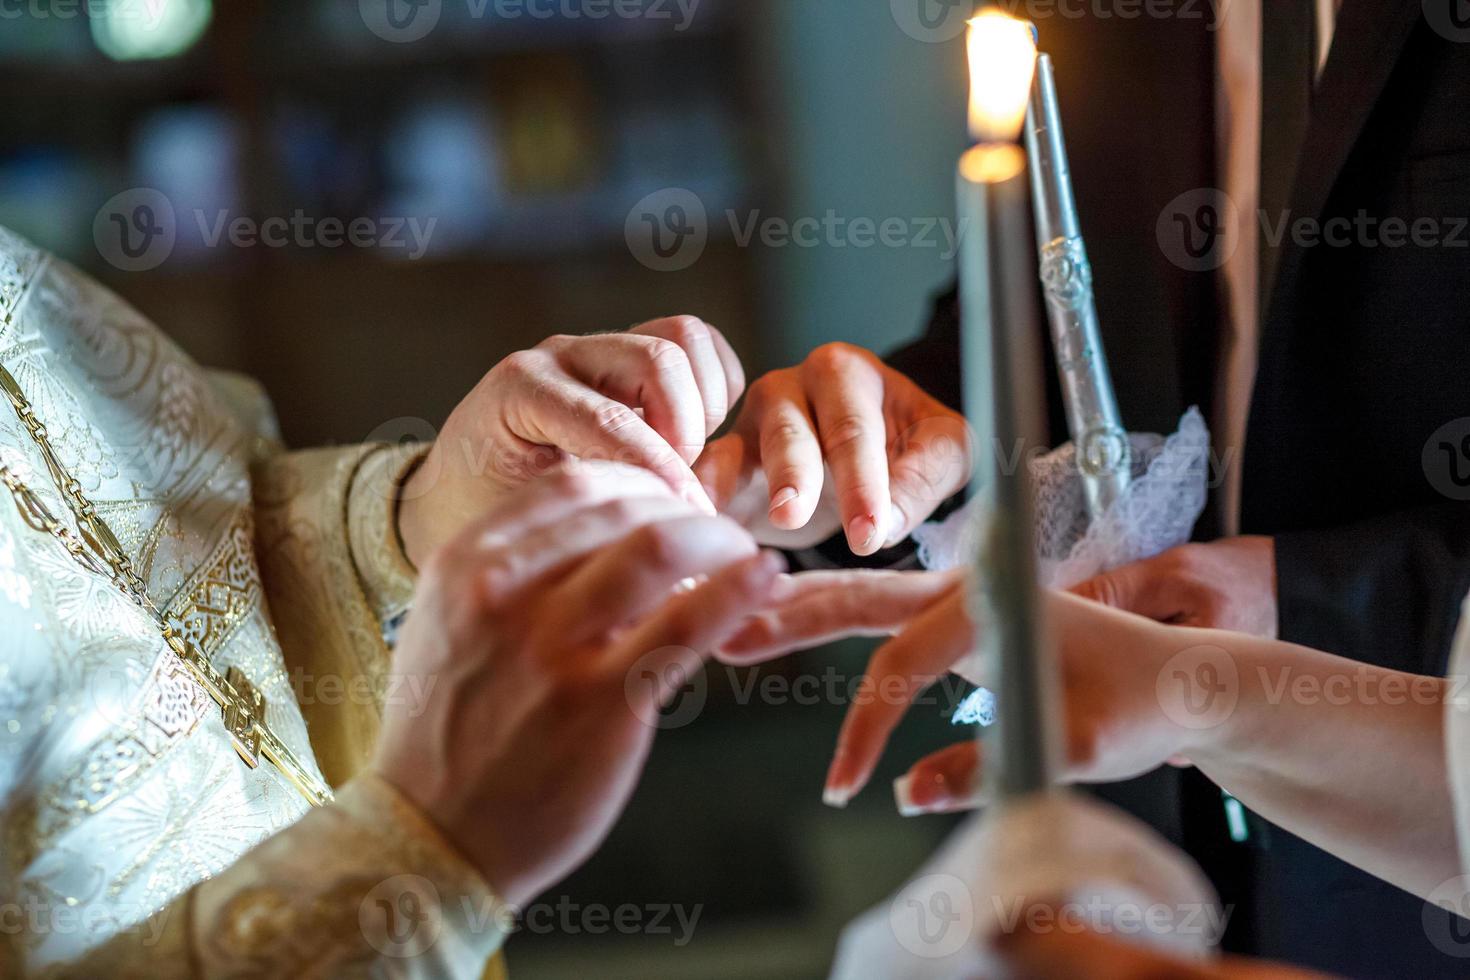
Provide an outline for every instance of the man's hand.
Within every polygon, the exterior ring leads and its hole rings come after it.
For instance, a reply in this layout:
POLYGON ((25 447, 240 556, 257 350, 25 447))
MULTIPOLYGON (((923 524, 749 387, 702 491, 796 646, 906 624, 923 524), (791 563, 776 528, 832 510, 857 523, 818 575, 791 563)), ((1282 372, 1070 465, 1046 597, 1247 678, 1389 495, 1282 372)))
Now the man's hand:
POLYGON ((427 458, 403 488, 398 522, 408 556, 417 566, 506 493, 537 476, 551 472, 570 457, 630 464, 657 473, 681 498, 712 515, 714 508, 690 467, 744 390, 744 375, 738 359, 720 331, 693 317, 676 317, 650 322, 627 332, 580 337, 555 335, 533 349, 514 353, 495 366, 450 415, 427 458))
POLYGON ((395 655, 394 671, 435 680, 421 715, 403 704, 387 704, 373 768, 421 807, 482 873, 502 898, 522 905, 577 867, 599 845, 628 800, 652 743, 660 709, 702 665, 703 657, 767 602, 782 565, 779 555, 761 554, 749 534, 727 519, 698 513, 645 471, 629 468, 614 482, 561 473, 509 494, 496 510, 435 555, 426 565, 417 598, 395 655), (702 578, 702 585, 678 591, 689 578, 702 578))
POLYGON ((1274 542, 1271 537, 1243 536, 1201 544, 1187 544, 1151 558, 1118 568, 1077 585, 1072 591, 1087 598, 1161 622, 1180 625, 1226 629, 1274 639, 1278 631, 1274 542))
POLYGON ((788 532, 808 529, 802 537, 757 534, 767 543, 797 546, 818 542, 843 529, 853 553, 864 556, 900 542, 940 504, 964 485, 970 475, 970 444, 964 419, 864 349, 835 342, 816 349, 800 366, 769 373, 753 383, 731 434, 709 445, 695 468, 716 505, 749 527, 788 532), (826 496, 835 499, 835 507, 819 507, 826 496), (824 469, 830 471, 832 487, 824 487, 824 469))

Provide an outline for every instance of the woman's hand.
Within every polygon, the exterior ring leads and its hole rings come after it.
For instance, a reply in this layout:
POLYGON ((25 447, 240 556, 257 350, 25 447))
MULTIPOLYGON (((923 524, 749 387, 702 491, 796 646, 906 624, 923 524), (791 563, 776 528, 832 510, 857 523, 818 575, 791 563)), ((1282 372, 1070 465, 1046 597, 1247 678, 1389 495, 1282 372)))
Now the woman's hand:
POLYGON ((966 483, 970 474, 970 445, 965 420, 865 349, 836 342, 816 349, 797 367, 771 372, 753 383, 731 434, 711 444, 695 468, 718 507, 757 532, 764 543, 793 547, 817 543, 842 529, 854 554, 868 555, 902 540, 938 506, 966 483))
POLYGON ((569 873, 598 846, 627 802, 653 741, 661 707, 702 667, 703 653, 719 644, 768 601, 783 562, 778 555, 760 553, 749 534, 727 519, 700 514, 645 470, 627 469, 614 481, 561 473, 509 494, 496 509, 427 562, 414 607, 395 653, 395 672, 424 678, 431 696, 420 707, 388 702, 373 766, 435 821, 504 899, 520 906, 569 873), (692 577, 703 584, 678 591, 692 577))
MULTIPOLYGON (((845 572, 795 576, 781 588, 781 604, 756 616, 720 649, 719 658, 744 665, 844 636, 899 632, 873 655, 860 689, 865 694, 850 706, 828 776, 824 799, 842 806, 869 781, 889 737, 915 698, 975 649, 975 635, 962 580, 953 573, 897 573, 845 572)), ((1066 594, 1048 593, 1044 607, 1058 646, 1065 710, 1067 780, 1108 781, 1129 778, 1191 751, 1198 731, 1178 722, 1169 694, 1167 669, 1174 655, 1205 648, 1203 633, 1163 625, 1066 594)), ((907 778, 906 809, 913 813, 957 809, 974 805, 982 765, 972 738, 920 761, 907 778)))
POLYGON ((715 509, 690 467, 744 390, 744 374, 736 354, 718 330, 693 317, 681 316, 650 322, 626 332, 579 337, 555 335, 532 349, 514 353, 495 366, 452 413, 424 462, 403 486, 398 523, 409 559, 418 565, 508 492, 535 477, 550 473, 570 457, 627 464, 654 472, 682 499, 711 515, 715 509))

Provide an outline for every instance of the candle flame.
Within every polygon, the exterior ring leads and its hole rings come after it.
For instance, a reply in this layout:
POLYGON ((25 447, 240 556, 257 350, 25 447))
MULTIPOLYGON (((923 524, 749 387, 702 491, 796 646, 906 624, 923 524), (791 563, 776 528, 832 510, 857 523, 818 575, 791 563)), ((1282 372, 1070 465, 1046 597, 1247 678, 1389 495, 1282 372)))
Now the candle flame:
POLYGON ((991 7, 969 21, 968 52, 971 86, 969 121, 971 136, 979 142, 1008 142, 1018 140, 1025 118, 1029 94, 1034 76, 1037 52, 1033 26, 991 7))

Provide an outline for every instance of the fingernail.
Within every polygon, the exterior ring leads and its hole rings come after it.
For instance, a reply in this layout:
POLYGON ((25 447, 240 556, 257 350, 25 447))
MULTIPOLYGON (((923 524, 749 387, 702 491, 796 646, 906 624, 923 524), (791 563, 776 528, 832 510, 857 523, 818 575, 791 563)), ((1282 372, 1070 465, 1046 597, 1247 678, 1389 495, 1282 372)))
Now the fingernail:
POLYGON ((796 499, 800 495, 795 487, 783 487, 772 496, 768 513, 773 513, 777 510, 796 499))
POLYGON ((851 797, 850 790, 829 786, 824 789, 822 798, 824 805, 838 809, 845 809, 851 797))
POLYGON ((850 546, 853 551, 865 553, 871 546, 878 533, 878 527, 871 516, 860 516, 852 520, 848 525, 847 534, 850 546))
POLYGON ((901 776, 893 782, 894 796, 899 814, 904 817, 924 816, 925 810, 913 803, 911 793, 912 773, 901 776))
POLYGON ((885 548, 891 548, 900 543, 907 535, 905 531, 907 519, 903 513, 896 504, 891 504, 889 514, 889 518, 886 530, 885 548))

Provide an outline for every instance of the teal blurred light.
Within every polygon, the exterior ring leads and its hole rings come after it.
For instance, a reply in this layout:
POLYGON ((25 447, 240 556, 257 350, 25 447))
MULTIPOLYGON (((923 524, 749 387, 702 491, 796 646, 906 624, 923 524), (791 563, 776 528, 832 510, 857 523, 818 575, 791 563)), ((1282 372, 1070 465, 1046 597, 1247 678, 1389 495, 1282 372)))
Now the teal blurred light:
POLYGON ((212 18, 213 10, 212 0, 138 0, 132 3, 112 4, 96 8, 91 20, 92 35, 97 47, 108 57, 118 61, 161 59, 174 57, 185 52, 202 37, 212 18))

